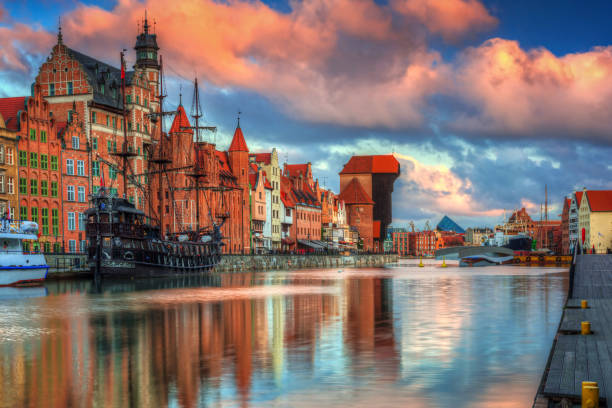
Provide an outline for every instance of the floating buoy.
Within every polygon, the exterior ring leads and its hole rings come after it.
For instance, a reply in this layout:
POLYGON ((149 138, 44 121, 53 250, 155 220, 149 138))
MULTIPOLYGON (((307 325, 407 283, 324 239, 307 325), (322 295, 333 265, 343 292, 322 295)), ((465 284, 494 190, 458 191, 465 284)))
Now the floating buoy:
POLYGON ((424 265, 422 261, 422 256, 420 259, 420 262, 418 266, 420 267, 424 267, 424 265))
POLYGON ((343 270, 339 270, 336 272, 341 273, 343 272, 343 270))
POLYGON ((441 267, 446 268, 447 266, 445 262, 445 257, 443 257, 443 262, 441 266, 441 267))

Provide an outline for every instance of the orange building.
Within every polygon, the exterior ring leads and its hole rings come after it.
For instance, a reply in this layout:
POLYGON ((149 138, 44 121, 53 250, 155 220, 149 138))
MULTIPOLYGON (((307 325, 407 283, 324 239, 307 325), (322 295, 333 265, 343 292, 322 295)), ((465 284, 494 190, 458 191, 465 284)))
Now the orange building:
POLYGON ((374 156, 353 156, 340 173, 340 197, 346 197, 357 194, 359 198, 351 198, 356 203, 351 203, 345 199, 347 210, 347 218, 349 225, 357 227, 363 240, 363 250, 383 251, 383 241, 387 234, 387 228, 392 220, 392 200, 393 184, 400 173, 400 164, 392 155, 376 155, 374 156), (369 202, 372 202, 371 217, 367 206, 369 202), (346 195, 344 193, 346 189, 351 189, 346 195), (359 219, 359 226, 355 223, 359 219), (352 209, 351 207, 360 207, 352 209))
POLYGON ((318 182, 314 181, 312 176, 311 163, 294 165, 284 164, 283 178, 290 197, 295 206, 293 220, 291 236, 296 237, 297 241, 297 248, 308 250, 314 249, 319 250, 324 248, 321 244, 321 203, 318 198, 318 193, 319 189, 318 182))
POLYGON ((249 181, 251 193, 250 199, 250 203, 252 248, 258 253, 264 249, 264 225, 266 221, 266 188, 271 189, 271 184, 266 180, 264 171, 254 163, 250 163, 249 168, 249 181))

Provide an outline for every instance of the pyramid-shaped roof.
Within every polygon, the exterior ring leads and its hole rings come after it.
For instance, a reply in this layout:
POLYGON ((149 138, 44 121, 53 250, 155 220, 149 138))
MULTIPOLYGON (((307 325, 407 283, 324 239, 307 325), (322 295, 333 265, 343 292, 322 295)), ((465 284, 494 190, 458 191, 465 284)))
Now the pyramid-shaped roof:
POLYGON ((438 224, 436 228, 437 230, 442 231, 453 231, 453 232, 462 234, 466 231, 461 227, 454 221, 447 216, 445 215, 438 224))
POLYGON ((193 129, 183 129, 186 127, 191 127, 191 125, 185 111, 181 103, 178 107, 169 133, 188 133, 193 134, 193 129))
POLYGON ((355 178, 353 178, 341 193, 338 197, 342 200, 347 204, 369 204, 373 205, 374 203, 367 193, 364 189, 360 182, 355 178))
POLYGON ((230 146, 228 152, 236 151, 249 152, 246 142, 244 138, 243 133, 240 127, 240 125, 238 125, 236 129, 230 146))

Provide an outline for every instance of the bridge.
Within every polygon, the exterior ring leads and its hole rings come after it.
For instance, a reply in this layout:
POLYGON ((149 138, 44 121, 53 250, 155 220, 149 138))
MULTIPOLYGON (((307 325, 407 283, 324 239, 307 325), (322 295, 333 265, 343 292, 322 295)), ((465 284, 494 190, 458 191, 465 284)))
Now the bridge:
POLYGON ((435 253, 435 258, 440 260, 444 258, 448 260, 459 259, 469 256, 476 256, 480 255, 496 257, 514 256, 514 251, 510 249, 501 247, 479 246, 457 246, 455 247, 451 247, 439 249, 435 253))

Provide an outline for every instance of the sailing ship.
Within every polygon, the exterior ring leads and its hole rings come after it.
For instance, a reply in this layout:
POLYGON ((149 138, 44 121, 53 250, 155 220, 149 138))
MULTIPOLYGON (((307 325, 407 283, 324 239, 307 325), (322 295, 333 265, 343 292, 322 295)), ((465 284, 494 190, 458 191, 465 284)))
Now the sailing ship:
MULTIPOLYGON (((89 243, 88 252, 88 262, 94 277, 118 278, 125 277, 151 277, 174 276, 193 273, 202 273, 210 271, 220 262, 224 244, 221 229, 227 217, 221 217, 221 223, 214 222, 209 210, 210 228, 200 228, 198 211, 195 229, 176 233, 169 236, 165 235, 162 230, 163 223, 161 210, 157 219, 139 209, 125 197, 118 197, 111 194, 111 190, 102 185, 98 192, 91 197, 91 207, 85 213, 87 219, 86 232, 89 243)), ((152 121, 160 118, 160 134, 156 150, 149 162, 157 166, 157 171, 149 171, 149 175, 155 174, 159 175, 158 198, 162 195, 162 176, 174 170, 185 170, 166 168, 170 161, 165 153, 163 125, 163 116, 177 113, 163 111, 163 74, 160 74, 159 112, 151 114, 152 121)), ((129 158, 136 155, 128 147, 126 126, 123 126, 124 138, 121 151, 114 153, 120 164, 109 163, 98 157, 100 161, 114 168, 116 172, 123 174, 124 192, 127 192, 127 178, 130 171, 129 158)), ((195 182, 197 207, 199 210, 199 180, 207 175, 200 168, 197 159, 189 174, 195 182)), ((213 126, 199 127, 198 118, 202 116, 200 111, 197 78, 194 91, 196 111, 194 115, 196 136, 199 141, 199 129, 216 130, 213 126)), ((123 103, 123 123, 127 123, 125 95, 124 55, 121 51, 121 59, 123 103)), ((132 174, 129 180, 136 185, 136 177, 132 174)), ((143 186, 139 187, 151 189, 151 185, 143 186)), ((164 63, 160 56, 160 67, 164 63)))

